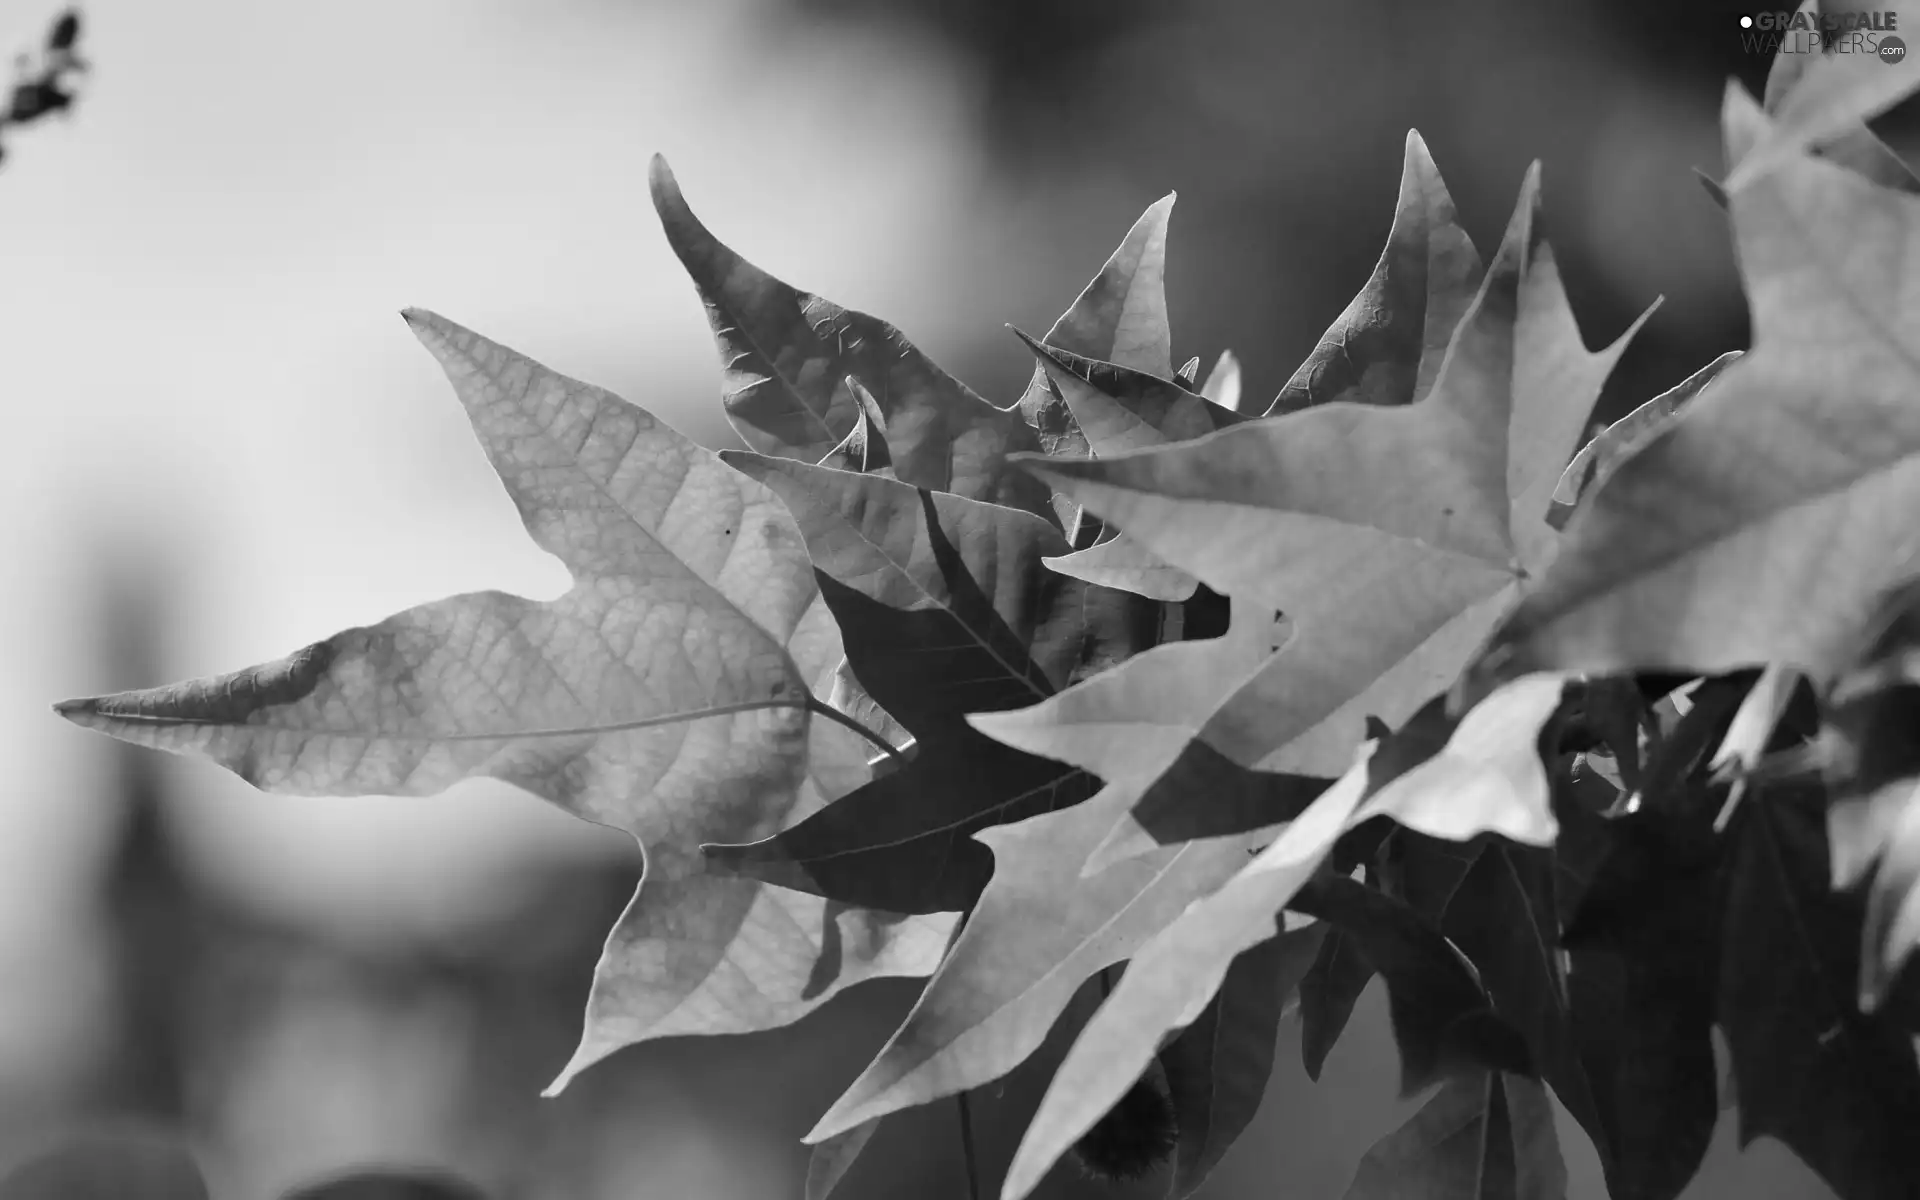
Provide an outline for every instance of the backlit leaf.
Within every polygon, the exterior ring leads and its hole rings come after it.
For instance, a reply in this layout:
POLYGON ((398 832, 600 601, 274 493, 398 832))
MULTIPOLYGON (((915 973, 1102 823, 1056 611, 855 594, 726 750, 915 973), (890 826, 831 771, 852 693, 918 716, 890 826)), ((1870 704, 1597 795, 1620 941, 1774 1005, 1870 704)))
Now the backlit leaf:
MULTIPOLYGON (((1164 291, 1165 252, 1169 217, 1175 196, 1171 193, 1145 210, 1101 269, 1041 340, 1047 345, 1096 360, 1110 361, 1164 379, 1172 376, 1169 320, 1164 291)), ((1037 434, 1045 454, 1083 457, 1089 446, 1062 397, 1051 385, 1038 364, 1017 408, 1037 434)), ((1055 510, 1071 540, 1079 520, 1079 506, 1066 497, 1054 497, 1055 510)))
POLYGON ((745 441, 760 453, 815 463, 837 447, 855 427, 859 404, 845 381, 852 376, 877 400, 897 476, 908 483, 1042 513, 1051 511, 1046 490, 1007 465, 1007 454, 1039 450, 1042 445, 1016 412, 997 409, 933 363, 890 324, 790 286, 763 271, 714 238, 687 205, 665 160, 655 155, 649 172, 653 201, 669 241, 698 288, 718 343, 724 372, 723 398, 729 419, 745 441))
MULTIPOLYGON (((1783 54, 1778 57, 1806 60, 1798 71, 1775 64, 1767 88, 1768 109, 1774 119, 1736 156, 1730 151, 1732 170, 1725 183, 1726 191, 1737 196, 1740 191, 1804 154, 1813 145, 1855 133, 1864 121, 1882 113, 1920 87, 1920 61, 1910 54, 1884 61, 1874 53, 1783 54)), ((1800 13, 1818 13, 1818 3, 1803 4, 1800 13)))
POLYGON ((1230 410, 1240 411, 1243 392, 1241 367, 1238 358, 1229 350, 1223 350, 1216 363, 1200 386, 1200 393, 1212 402, 1230 410))
POLYGON ((1135 598, 1047 571, 1040 559, 1066 549, 1059 531, 1031 514, 911 487, 901 482, 761 456, 727 452, 726 461, 779 493, 796 519, 821 577, 821 589, 843 628, 848 662, 866 692, 916 739, 910 761, 783 832, 751 845, 713 845, 708 856, 727 870, 863 906, 881 896, 896 911, 953 911, 969 907, 993 869, 988 851, 969 837, 974 831, 1078 803, 1098 786, 1082 772, 996 742, 968 725, 966 715, 1032 705, 1079 677, 1123 658, 1152 639, 1152 612, 1135 598))
MULTIPOLYGON (((1185 443, 1085 462, 1028 460, 1028 465, 1165 559, 1235 600, 1285 612, 1297 627, 1292 639, 1213 714, 1186 755, 1188 768, 1222 764, 1320 777, 1344 770, 1368 714, 1401 724, 1427 699, 1450 685, 1529 577, 1552 558, 1555 534, 1544 520, 1550 496, 1595 395, 1625 343, 1591 354, 1582 345, 1536 220, 1537 175, 1530 175, 1506 240, 1427 397, 1407 407, 1325 404, 1185 443)), ((1173 808, 1218 789, 1202 770, 1189 770, 1144 802, 1173 808)))
POLYGON ((1454 204, 1420 134, 1408 131, 1399 196, 1388 242, 1368 281, 1267 409, 1272 416, 1331 401, 1397 406, 1419 400, 1432 388, 1447 346, 1481 283, 1483 267, 1478 253, 1457 221, 1454 204))
MULTIPOLYGON (((580 1049, 556 1085, 628 1043, 672 1034, 746 1031, 788 1024, 858 978, 931 971, 952 918, 902 920, 706 873, 697 845, 770 833, 826 797, 809 786, 809 678, 784 647, 804 626, 816 592, 802 539, 777 497, 630 403, 555 373, 430 313, 413 311, 407 320, 445 369, 534 541, 563 560, 575 582, 559 599, 540 603, 497 592, 472 593, 410 609, 369 627, 351 629, 276 662, 218 678, 64 704, 69 720, 142 745, 207 757, 264 790, 296 794, 433 794, 468 776, 501 778, 587 819, 629 831, 646 850, 645 879, 608 941, 596 974, 580 1049)), ((808 647, 831 655, 831 638, 813 636, 808 647)))
MULTIPOLYGON (((1627 460, 1568 527, 1561 555, 1499 635, 1507 672, 1551 667, 1596 671, 1649 668, 1713 673, 1771 661, 1798 668, 1823 685, 1842 664, 1872 606, 1887 587, 1920 568, 1920 526, 1910 518, 1920 498, 1920 410, 1910 401, 1920 382, 1920 288, 1900 264, 1920 253, 1920 197, 1883 189, 1832 163, 1802 155, 1734 195, 1734 227, 1754 322, 1754 347, 1699 396, 1672 430, 1627 460)), ((1727 126, 1766 120, 1737 87, 1727 94, 1727 126)))

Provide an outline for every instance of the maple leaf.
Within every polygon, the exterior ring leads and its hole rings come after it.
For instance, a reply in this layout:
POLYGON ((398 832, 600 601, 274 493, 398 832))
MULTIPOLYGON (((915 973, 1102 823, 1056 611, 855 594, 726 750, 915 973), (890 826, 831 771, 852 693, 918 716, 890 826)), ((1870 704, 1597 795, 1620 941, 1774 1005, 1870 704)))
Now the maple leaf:
MULTIPOLYGON (((1171 376, 1171 333, 1164 291, 1165 252, 1169 218, 1175 195, 1171 193, 1148 208, 1134 224, 1104 265, 1043 337, 1046 344, 1097 360, 1108 360, 1163 378, 1171 376)), ((1076 456, 1088 453, 1088 443, 1063 399, 1037 364, 1027 387, 1016 406, 1047 454, 1076 456)), ((1097 534, 1097 523, 1084 519, 1079 505, 1058 493, 1052 497, 1053 509, 1071 544, 1081 545, 1097 534)))
POLYGON ((1031 1192, 1054 1162, 1085 1135, 1156 1060, 1164 1071, 1178 1120, 1174 1176, 1167 1195, 1182 1198, 1192 1194, 1254 1116, 1267 1085, 1282 1002, 1296 988, 1324 933, 1322 923, 1278 934, 1236 956, 1212 998, 1183 1017, 1181 1032, 1160 1049, 1151 1045, 1117 1060, 1098 1062, 1085 1055, 1072 1055, 1060 1066, 1003 1182, 1002 1200, 1018 1200, 1031 1192), (1087 1090, 1098 1093, 1084 1102, 1062 1104, 1061 1098, 1087 1090))
MULTIPOLYGON (((1170 327, 1164 291, 1165 253, 1169 218, 1176 196, 1171 193, 1145 210, 1095 277, 1041 339, 1044 344, 1090 359, 1110 362, 1163 379, 1172 379, 1170 327)), ((1087 452, 1087 441, 1062 397, 1049 385, 1046 373, 1038 366, 1018 406, 1049 454, 1081 455, 1087 452)))
MULTIPOLYGON (((1250 419, 1167 380, 1114 363, 1101 362, 1042 344, 1015 330, 1036 355, 1054 393, 1062 399, 1074 419, 1085 447, 1099 457, 1194 438, 1250 419)), ((1051 569, 1091 582, 1132 591, 1160 601, 1184 602, 1193 596, 1199 584, 1121 534, 1071 554, 1046 560, 1051 569)))
POLYGON ((1569 982, 1584 1066, 1598 1087, 1610 1187, 1621 1196, 1669 1200, 1685 1186, 1706 1150, 1717 1114, 1710 1029, 1715 1023, 1726 1033, 1745 1143, 1766 1134, 1784 1142, 1846 1200, 1898 1196, 1920 1167, 1909 1131, 1920 1118, 1920 1078, 1905 1024, 1890 1014, 1862 1013, 1852 1002, 1864 916, 1860 899, 1829 890, 1821 797, 1811 789, 1770 784, 1716 836, 1713 827, 1719 792, 1695 775, 1648 799, 1634 813, 1598 822, 1564 806, 1570 837, 1607 843, 1599 867, 1563 937, 1573 956, 1569 982))
MULTIPOLYGON (((1109 784, 1085 805, 980 835, 996 849, 996 872, 959 941, 901 1030, 809 1136, 819 1138, 875 1113, 919 1103, 997 1078, 1031 1053, 1078 984, 1101 966, 1125 958, 1196 899, 1222 884, 1244 861, 1241 849, 1272 839, 1273 830, 1167 847, 1081 878, 1082 863, 1146 786, 1165 771, 1223 697, 1260 670, 1278 644, 1272 606, 1236 603, 1227 637, 1157 646, 1030 709, 976 717, 974 724, 1001 741, 1087 768, 1109 784)), ((1477 258, 1452 221, 1452 207, 1417 135, 1410 135, 1400 203, 1389 245, 1373 278, 1327 339, 1345 336, 1373 347, 1380 358, 1370 376, 1321 366, 1304 377, 1381 398, 1398 386, 1403 401, 1438 367, 1419 364, 1427 344, 1445 345, 1445 332, 1429 337, 1430 314, 1465 308, 1479 273, 1477 258)), ((1289 809, 1275 803, 1269 815, 1282 822, 1325 783, 1297 777, 1289 809)))
MULTIPOLYGON (((1466 960, 1423 918, 1383 893, 1340 876, 1322 876, 1294 897, 1301 911, 1339 925, 1365 944, 1387 978, 1395 1032, 1402 1048, 1402 1094, 1411 1095, 1455 1070, 1491 1063, 1516 1071, 1528 1070, 1526 1048, 1493 1010, 1466 960)), ((1193 1021, 1232 969, 1185 956, 1163 935, 1146 944, 1134 957, 1115 990, 1082 1031, 1059 1068, 1008 1170, 1002 1200, 1018 1200, 1033 1189, 1070 1143, 1110 1107, 1152 1057, 1160 1037, 1193 1021), (1193 977, 1173 974, 1188 969, 1199 969, 1208 979, 1196 987, 1193 977)), ((1249 953, 1274 936, 1279 912, 1267 910, 1263 928, 1249 928, 1249 953)))
POLYGON ((1554 797, 1564 833, 1556 847, 1556 867, 1574 858, 1592 868, 1581 887, 1556 889, 1556 906, 1563 917, 1566 998, 1578 1060, 1597 1125, 1583 1122, 1602 1159, 1609 1192, 1621 1200, 1673 1200, 1696 1174, 1711 1141, 1718 1110, 1712 1041, 1719 948, 1713 851, 1704 834, 1704 814, 1678 815, 1668 803, 1610 820, 1600 818, 1611 788, 1590 775, 1565 777, 1566 790, 1554 797), (1582 786, 1601 793, 1595 800, 1577 797, 1582 786))
POLYGON ((1376 970, 1359 949, 1356 940, 1342 930, 1332 929, 1324 938, 1315 960, 1299 984, 1302 1063, 1310 1079, 1318 1081, 1328 1054, 1337 1043, 1364 988, 1374 978, 1376 970))
POLYGON ((646 854, 644 881, 610 936, 596 973, 581 1046, 554 1088, 618 1047, 652 1037, 772 1028, 795 1020, 859 978, 931 971, 952 921, 858 911, 704 872, 697 843, 769 832, 828 797, 808 786, 810 675, 837 658, 836 639, 808 618, 816 591, 802 539, 776 496, 630 403, 558 374, 439 317, 415 310, 406 319, 444 368, 533 539, 568 566, 575 583, 562 597, 541 603, 497 592, 472 593, 409 609, 372 626, 347 630, 282 660, 219 677, 58 705, 68 719, 130 742, 214 760, 260 789, 295 794, 433 794, 468 776, 494 776, 582 817, 631 832, 646 854), (805 669, 787 651, 790 638, 808 654, 805 669))
POLYGON ((1447 345, 1468 309, 1483 274, 1481 258, 1457 220, 1454 204, 1419 132, 1408 130, 1398 201, 1388 241, 1369 279, 1266 410, 1266 415, 1281 415, 1331 401, 1397 406, 1422 399, 1434 384, 1447 345))
POLYGON ((854 377, 871 392, 882 415, 896 474, 908 483, 1041 513, 1051 513, 1046 489, 1008 465, 1009 452, 1039 450, 1041 444, 1016 412, 996 408, 938 367, 889 323, 794 288, 756 267, 713 237, 687 205, 665 160, 656 154, 650 168, 651 194, 669 241, 701 293, 720 351, 724 374, 723 399, 728 417, 747 444, 760 453, 816 462, 835 449, 856 426, 860 403, 845 381, 854 377))
POLYGON ((1799 768, 1816 768, 1828 787, 1827 823, 1833 887, 1848 890, 1865 882, 1867 902, 1860 954, 1859 1002, 1866 1012, 1879 1008, 1920 938, 1920 808, 1915 802, 1920 763, 1912 733, 1920 713, 1920 580, 1907 580, 1889 591, 1862 632, 1861 645, 1824 699, 1820 730, 1813 739, 1794 747, 1767 747, 1763 735, 1748 737, 1744 751, 1775 750, 1735 779, 1734 786, 1775 777, 1793 778, 1799 768))
POLYGON ((1225 637, 1156 646, 1030 709, 973 715, 968 722, 1000 741, 1077 765, 1098 760, 1108 784, 1081 805, 980 831, 976 836, 993 854, 993 873, 949 953, 907 1017, 873 1061, 807 1135, 815 1143, 877 1116, 979 1086, 1005 1075, 1032 1054, 1085 979, 1123 959, 1197 897, 1231 876, 1269 832, 1167 848, 1082 880, 1080 867, 1116 819, 1191 736, 1193 719, 1271 650, 1271 621, 1249 609, 1238 611, 1225 637))
POLYGON ((845 383, 857 403, 856 423, 843 440, 819 460, 818 466, 876 475, 883 478, 898 478, 893 469, 891 451, 885 439, 884 415, 874 397, 856 378, 849 376, 845 383))
MULTIPOLYGON (((1739 153, 1728 154, 1733 168, 1724 190, 1735 194, 1819 144, 1838 162, 1886 182, 1908 172, 1891 167, 1886 160, 1895 158, 1864 127, 1864 121, 1894 106, 1920 87, 1920 62, 1907 55, 1891 60, 1863 53, 1787 53, 1784 45, 1770 68, 1766 89, 1767 110, 1776 119, 1739 143, 1739 153)), ((1818 0, 1804 0, 1798 12, 1817 25, 1822 10, 1818 0)))
POLYGON ((1683 412, 1686 405, 1712 382, 1726 366, 1740 357, 1742 351, 1727 351, 1671 389, 1647 401, 1601 431, 1580 449, 1556 485, 1548 522, 1562 529, 1583 496, 1591 495, 1619 463, 1658 436, 1683 412))
POLYGON ((1575 1119, 1594 1136, 1605 1165, 1612 1167, 1610 1148, 1598 1115, 1595 1089, 1581 1057, 1569 993, 1568 974, 1560 949, 1554 854, 1494 839, 1486 846, 1450 897, 1440 929, 1474 964, 1497 1009, 1524 1036, 1533 1065, 1575 1119))
POLYGON ((1200 386, 1200 392, 1205 398, 1222 407, 1236 412, 1240 410, 1243 393, 1241 366, 1236 356, 1229 350, 1223 350, 1216 363, 1200 386))
POLYGON ((1176 1119, 1177 1135, 1169 1200, 1183 1200, 1195 1192, 1256 1115, 1270 1080, 1280 1017, 1284 1006, 1315 957, 1329 927, 1324 921, 1282 933, 1235 957, 1212 1000, 1158 1054, 1176 1119))
MULTIPOLYGON (((1920 449, 1920 413, 1910 401, 1920 377, 1920 299, 1896 265, 1920 248, 1920 197, 1882 188, 1833 163, 1802 155, 1759 178, 1733 198, 1733 224, 1754 324, 1754 347, 1690 404, 1685 418, 1622 465, 1566 529, 1562 554, 1498 635, 1497 669, 1510 672, 1549 666, 1583 670, 1664 669, 1713 673, 1770 661, 1797 668, 1822 687, 1839 667, 1880 594, 1920 565, 1920 540, 1911 516, 1920 488, 1912 466, 1920 449)), ((1725 122, 1729 132, 1766 121, 1737 85, 1726 94, 1725 122)))
POLYGON ((876 1120, 857 1126, 812 1147, 805 1184, 804 1200, 826 1200, 864 1150, 880 1123, 876 1120))
MULTIPOLYGON (((1812 151, 1881 185, 1911 192, 1920 192, 1920 179, 1861 119, 1832 121, 1832 132, 1806 143, 1812 151)), ((1797 49, 1793 38, 1783 38, 1769 70, 1762 97, 1763 109, 1771 116, 1779 117, 1790 96, 1796 92, 1808 65, 1820 57, 1797 49)), ((1730 167, 1738 165, 1752 151, 1759 131, 1746 128, 1729 137, 1726 157, 1730 167)), ((1804 0, 1798 12, 1812 19, 1820 15, 1821 0, 1804 0)), ((1727 205, 1725 188, 1713 183, 1709 190, 1724 209, 1727 205)))
POLYGON ((1785 1143, 1846 1200, 1901 1196, 1920 1175, 1920 1147, 1910 1135, 1920 1120, 1920 1081, 1909 1031, 1889 1014, 1859 1012, 1850 1001, 1859 973, 1858 955, 1863 914, 1857 900, 1829 892, 1826 868, 1828 855, 1817 797, 1782 788, 1741 809, 1728 831, 1722 915, 1718 1021, 1726 1034, 1737 1088, 1742 1144, 1767 1134, 1785 1143))
POLYGON ((1407 1180, 1420 1180, 1418 1195, 1429 1200, 1562 1200, 1566 1193, 1567 1175, 1554 1128, 1552 1106, 1545 1089, 1534 1080, 1498 1071, 1451 1078, 1408 1122, 1376 1144, 1362 1159, 1345 1200, 1395 1200, 1408 1195, 1407 1180))
MULTIPOLYGON (((1386 977, 1402 1052, 1403 1090, 1418 1090, 1454 1061, 1477 1061, 1525 1071, 1527 1050, 1498 1020, 1467 963, 1412 911, 1380 892, 1337 875, 1316 877, 1342 833, 1380 814, 1425 831, 1463 839, 1488 829, 1511 831, 1536 842, 1551 842, 1556 827, 1548 805, 1548 784, 1533 741, 1559 701, 1563 680, 1538 677, 1496 692, 1461 719, 1438 754, 1421 728, 1400 745, 1393 736, 1365 743, 1353 767, 1290 822, 1251 863, 1161 928, 1134 953, 1129 969, 1070 1049, 1009 1173, 1008 1197, 1023 1195, 1046 1169, 1131 1083, 1167 1032, 1189 1023, 1218 989, 1234 957, 1273 936, 1282 907, 1333 920, 1360 938, 1370 960, 1386 977)), ((1089 883, 1137 861, 1123 857, 1089 883)))
POLYGON ((969 726, 966 715, 1032 705, 1084 674, 1125 658, 1154 635, 1153 612, 1128 594, 1097 588, 1047 570, 1041 558, 1066 552, 1061 533, 1033 514, 912 487, 902 482, 730 451, 724 460, 782 496, 813 553, 822 593, 840 621, 851 669, 868 694, 916 739, 911 760, 773 837, 751 844, 714 844, 708 856, 731 871, 860 905, 883 895, 894 911, 935 912, 968 908, 992 871, 990 854, 968 836, 987 825, 1014 821, 1084 800, 1097 786, 1084 772, 998 743, 969 726))
MULTIPOLYGON (((1482 273, 1479 257, 1455 220, 1453 204, 1419 134, 1409 130, 1397 204, 1386 245, 1372 275, 1283 394, 1286 407, 1305 407, 1338 398, 1376 404, 1406 404, 1430 388, 1451 332, 1472 299, 1482 273)), ((1174 732, 1188 742, 1225 694, 1217 688, 1242 684, 1281 642, 1272 622, 1254 615, 1274 606, 1235 605, 1233 621, 1251 639, 1239 657, 1217 658, 1219 647, 1198 641, 1155 647, 1127 670, 1095 676, 1049 702, 1022 713, 997 715, 979 728, 1025 750, 1073 761, 1109 781, 1124 777, 1142 788, 1179 756, 1160 752, 1174 732), (1177 689, 1185 705, 1171 710, 1138 688, 1177 689)), ((1180 595, 1186 573, 1168 569, 1152 580, 1144 568, 1165 562, 1133 541, 1116 541, 1083 556, 1076 565, 1084 577, 1123 583, 1150 595, 1180 595)), ((1347 759, 1333 755, 1327 775, 1345 769, 1347 759)))
POLYGON ((1229 788, 1228 779, 1245 768, 1323 776, 1343 772, 1369 714, 1399 724, 1458 675, 1528 580, 1551 560, 1556 536, 1545 520, 1548 504, 1591 404, 1633 329, 1600 353, 1584 350, 1539 225, 1537 166, 1530 171, 1508 232, 1425 397, 1407 406, 1329 403, 1171 446, 1084 462, 1025 459, 1025 464, 1162 557, 1233 599, 1288 613, 1295 636, 1212 715, 1163 785, 1148 789, 1136 818, 1144 828, 1160 813, 1193 807, 1192 796, 1229 788))

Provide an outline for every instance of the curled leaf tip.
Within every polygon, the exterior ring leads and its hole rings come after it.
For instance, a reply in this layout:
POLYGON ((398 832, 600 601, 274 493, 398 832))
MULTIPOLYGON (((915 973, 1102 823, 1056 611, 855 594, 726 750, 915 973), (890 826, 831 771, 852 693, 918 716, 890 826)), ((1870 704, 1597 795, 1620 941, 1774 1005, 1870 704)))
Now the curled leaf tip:
POLYGON ((71 721, 82 722, 84 718, 98 714, 100 697, 87 697, 62 700, 52 705, 53 711, 58 715, 71 721))

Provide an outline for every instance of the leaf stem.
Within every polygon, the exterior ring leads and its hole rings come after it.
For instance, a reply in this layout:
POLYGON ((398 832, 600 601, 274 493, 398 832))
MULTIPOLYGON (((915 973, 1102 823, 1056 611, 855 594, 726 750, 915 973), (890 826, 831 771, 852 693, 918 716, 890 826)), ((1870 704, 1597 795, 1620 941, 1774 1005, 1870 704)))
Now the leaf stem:
POLYGON ((980 1189, 977 1163, 975 1153, 968 1093, 962 1090, 957 1096, 959 1123, 967 1180, 969 1200, 980 1200, 980 1189))
POLYGON ((806 705, 808 710, 837 723, 861 736, 893 758, 898 765, 905 766, 906 760, 899 750, 876 732, 852 717, 809 695, 806 705))
MULTIPOLYGON (((967 1180, 969 1200, 980 1200, 980 1189, 968 1091, 963 1089, 956 1094, 960 1137, 967 1180)), ((971 914, 969 910, 961 912, 942 956, 943 963, 960 939, 971 914)))

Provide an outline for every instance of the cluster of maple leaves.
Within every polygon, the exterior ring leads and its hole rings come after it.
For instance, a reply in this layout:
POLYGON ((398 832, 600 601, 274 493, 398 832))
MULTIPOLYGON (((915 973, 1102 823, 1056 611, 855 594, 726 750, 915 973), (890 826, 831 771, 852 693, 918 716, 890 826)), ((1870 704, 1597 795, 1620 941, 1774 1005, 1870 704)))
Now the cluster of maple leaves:
POLYGON ((640 840, 643 884, 605 943, 579 1048, 553 1088, 625 1045, 661 1036, 752 1031, 790 1023, 863 978, 931 976, 902 1026, 816 1126, 809 1196, 825 1196, 888 1113, 980 1087, 1013 1071, 1090 990, 1104 995, 1059 1067, 1003 1182, 1004 1200, 1022 1198, 1071 1150, 1098 1159, 1145 1089, 1163 1101, 1170 1195, 1191 1195, 1256 1112, 1284 1011, 1297 1005, 1306 1067, 1316 1075, 1369 980, 1384 980, 1407 1092, 1439 1090, 1360 1162, 1350 1194, 1550 1198, 1566 1189, 1549 1092, 1593 1141, 1615 1200, 1670 1200, 1697 1171, 1723 1104, 1712 1031, 1724 1036, 1743 1137, 1777 1136, 1848 1200, 1908 1195, 1920 1173, 1920 1010, 1898 971, 1920 932, 1920 757, 1910 736, 1920 681, 1920 273, 1920 184, 1862 122, 1920 85, 1915 67, 1783 56, 1760 104, 1735 85, 1724 105, 1730 219, 1753 315, 1754 349, 1718 360, 1581 447, 1589 411, 1630 336, 1590 352, 1579 334, 1540 220, 1537 168, 1489 262, 1466 236, 1424 143, 1411 134, 1391 234, 1370 280, 1264 412, 1247 407, 1236 361, 1174 367, 1161 277, 1172 196, 1152 206, 1045 337, 1025 396, 1002 409, 943 372, 890 325, 789 286, 731 252, 698 221, 657 159, 652 194, 670 242, 702 294, 722 355, 726 412, 751 450, 708 452, 635 406, 417 309, 405 318, 443 367, 534 540, 568 565, 574 586, 550 603, 486 591, 419 606, 246 672, 61 705, 67 717, 125 740, 205 756, 274 792, 419 794, 487 774, 640 840))

